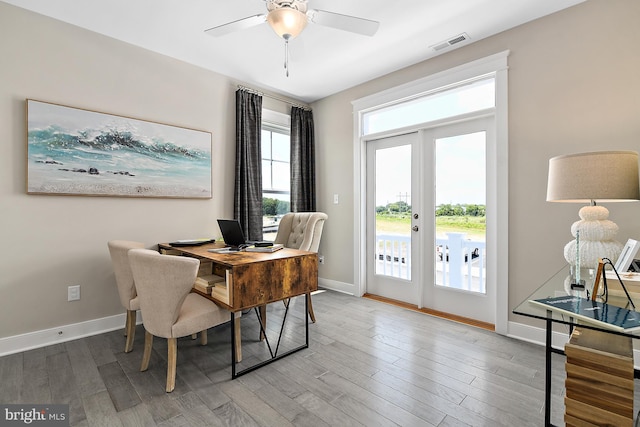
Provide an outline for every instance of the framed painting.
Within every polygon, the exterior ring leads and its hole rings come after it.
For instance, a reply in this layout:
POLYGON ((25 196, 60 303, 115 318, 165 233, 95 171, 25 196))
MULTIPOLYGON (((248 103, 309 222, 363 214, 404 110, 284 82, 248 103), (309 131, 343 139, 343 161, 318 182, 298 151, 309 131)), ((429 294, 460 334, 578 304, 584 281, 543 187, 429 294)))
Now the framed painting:
POLYGON ((176 198, 212 198, 211 160, 212 156, 212 134, 207 132, 27 99, 27 194, 176 198))

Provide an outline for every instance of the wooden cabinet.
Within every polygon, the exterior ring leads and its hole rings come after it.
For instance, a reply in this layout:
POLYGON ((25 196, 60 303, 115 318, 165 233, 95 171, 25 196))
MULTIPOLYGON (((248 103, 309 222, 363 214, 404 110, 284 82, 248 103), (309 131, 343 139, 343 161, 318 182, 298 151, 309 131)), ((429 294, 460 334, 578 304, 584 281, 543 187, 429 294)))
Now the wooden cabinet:
POLYGON ((576 327, 565 347, 566 361, 566 373, 565 422, 567 426, 613 426, 624 427, 633 425, 634 376, 633 349, 631 338, 584 328, 576 327))

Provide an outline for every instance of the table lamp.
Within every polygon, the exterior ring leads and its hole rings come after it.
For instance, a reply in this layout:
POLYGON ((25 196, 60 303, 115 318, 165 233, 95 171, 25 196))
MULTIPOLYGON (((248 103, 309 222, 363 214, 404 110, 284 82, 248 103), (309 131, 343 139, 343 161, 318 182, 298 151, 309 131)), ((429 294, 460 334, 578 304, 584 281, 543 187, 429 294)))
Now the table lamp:
POLYGON ((638 153, 633 151, 600 151, 557 156, 549 160, 549 167, 547 193, 547 202, 590 203, 579 210, 580 220, 573 223, 571 227, 571 233, 575 238, 564 247, 564 256, 575 273, 575 287, 581 287, 580 268, 592 269, 597 267, 599 258, 617 259, 624 245, 614 239, 619 227, 608 219, 609 211, 605 207, 596 205, 596 202, 621 202, 636 201, 640 199, 638 167, 638 153))

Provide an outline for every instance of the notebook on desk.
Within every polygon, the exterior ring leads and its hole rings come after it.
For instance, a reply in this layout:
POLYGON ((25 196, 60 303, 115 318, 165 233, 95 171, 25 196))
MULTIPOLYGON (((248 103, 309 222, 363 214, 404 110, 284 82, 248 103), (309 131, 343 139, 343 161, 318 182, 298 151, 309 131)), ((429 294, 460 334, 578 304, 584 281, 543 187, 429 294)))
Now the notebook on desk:
POLYGON ((235 248, 244 248, 244 247, 268 242, 246 241, 242 228, 238 220, 217 219, 223 239, 226 245, 235 248))

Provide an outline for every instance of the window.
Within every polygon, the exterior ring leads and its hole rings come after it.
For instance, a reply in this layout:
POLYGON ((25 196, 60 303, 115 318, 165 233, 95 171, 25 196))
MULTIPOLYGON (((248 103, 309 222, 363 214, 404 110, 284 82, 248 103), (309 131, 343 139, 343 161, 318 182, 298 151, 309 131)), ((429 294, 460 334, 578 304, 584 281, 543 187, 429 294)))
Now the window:
POLYGON ((366 135, 433 121, 495 107, 495 76, 473 79, 462 84, 457 84, 453 87, 447 87, 439 88, 429 93, 420 95, 410 100, 404 99, 387 106, 364 113, 362 131, 366 135))
POLYGON ((261 139, 262 163, 263 216, 263 239, 272 240, 275 236, 280 218, 290 211, 290 130, 286 127, 263 122, 261 139))

